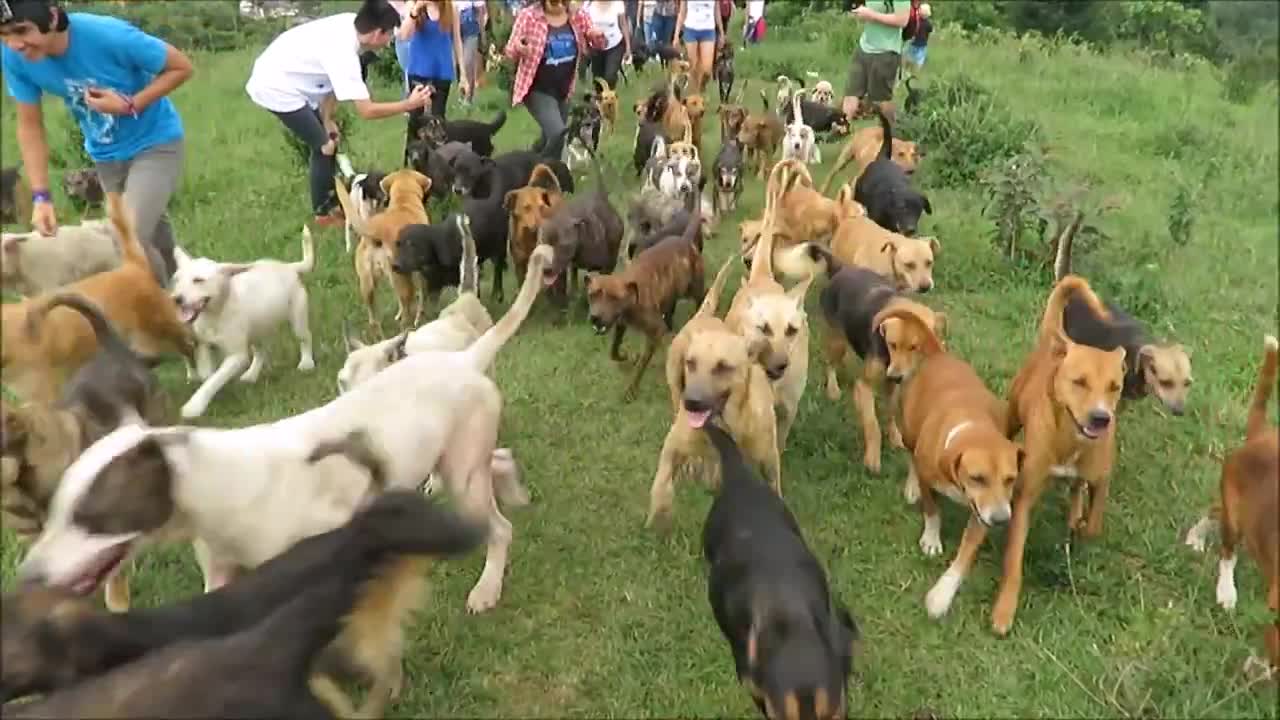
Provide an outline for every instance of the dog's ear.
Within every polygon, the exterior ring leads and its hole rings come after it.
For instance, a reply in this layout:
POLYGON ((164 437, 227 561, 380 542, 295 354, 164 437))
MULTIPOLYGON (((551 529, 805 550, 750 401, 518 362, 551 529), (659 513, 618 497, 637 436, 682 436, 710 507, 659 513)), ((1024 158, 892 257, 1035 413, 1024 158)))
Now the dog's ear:
POLYGON ((625 285, 632 302, 636 305, 640 305, 640 288, 638 283, 634 281, 630 281, 625 285))
POLYGON ((1017 454, 1017 465, 1016 465, 1019 475, 1022 473, 1027 455, 1025 448, 1020 445, 1015 445, 1017 454))
POLYGON ((219 265, 219 272, 226 277, 233 277, 246 271, 253 269, 254 263, 225 263, 219 265))
POLYGON ((940 250, 940 244, 939 240, 935 237, 930 237, 926 239, 928 240, 931 251, 934 255, 938 254, 940 250))
POLYGON ((927 196, 923 195, 920 196, 923 208, 926 214, 932 214, 932 209, 931 204, 927 196))
POLYGON ((507 213, 511 213, 514 209, 516 197, 518 196, 518 190, 511 190, 506 193, 503 200, 503 205, 504 209, 507 213))
POLYGON ((896 324, 902 322, 897 318, 886 318, 875 328, 876 332, 882 337, 886 337, 887 331, 891 324, 896 324))
POLYGON ((180 267, 190 262, 191 258, 182 247, 175 244, 174 246, 173 253, 175 264, 180 267))
POLYGON ((413 170, 415 180, 417 181, 422 190, 424 196, 428 194, 432 186, 433 182, 430 178, 423 174, 413 170))
POLYGON ((1149 363, 1154 360, 1157 348, 1154 344, 1145 344, 1139 348, 1137 355, 1137 360, 1139 364, 1139 367, 1144 367, 1149 363))
POLYGON ((886 241, 880 249, 880 253, 888 253, 892 257, 896 256, 897 250, 897 245, 892 241, 886 241))
POLYGON ((393 174, 388 175, 383 177, 378 185, 384 194, 389 194, 392 186, 393 174))
POLYGON ((359 349, 366 347, 366 345, 359 336, 352 334, 345 318, 343 321, 343 335, 346 352, 349 354, 359 349))

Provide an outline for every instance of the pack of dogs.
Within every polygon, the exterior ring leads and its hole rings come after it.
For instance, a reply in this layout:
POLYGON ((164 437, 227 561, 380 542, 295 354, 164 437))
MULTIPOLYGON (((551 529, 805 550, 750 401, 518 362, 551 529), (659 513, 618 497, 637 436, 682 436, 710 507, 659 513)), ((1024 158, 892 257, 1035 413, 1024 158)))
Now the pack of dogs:
MULTIPOLYGON (((641 187, 623 204, 607 175, 601 147, 620 130, 618 90, 599 80, 573 105, 562 154, 497 148, 506 112, 487 122, 412 116, 401 169, 357 169, 341 154, 335 187, 367 324, 363 333, 343 322, 344 359, 331 402, 272 421, 231 429, 178 424, 152 369, 167 356, 180 355, 196 388, 175 415, 201 418, 234 379, 253 384, 267 371, 265 344, 286 324, 299 345, 298 371, 315 369, 307 282, 317 265, 315 241, 304 225, 300 260, 225 261, 176 250, 177 269, 165 286, 153 277, 122 196, 105 192, 106 218, 59 228, 56 240, 4 233, 3 287, 24 299, 3 305, 3 369, 22 402, 3 401, 0 475, 4 518, 28 547, 3 605, 0 699, 13 717, 383 717, 403 691, 404 630, 422 604, 426 567, 484 546, 484 565, 465 602, 468 612, 484 613, 500 602, 514 534, 505 510, 530 503, 515 449, 499 442, 503 402, 493 363, 545 292, 565 321, 580 300, 592 331, 610 338, 608 360, 629 372, 621 400, 636 401, 660 349, 672 418, 657 455, 646 526, 670 533, 677 481, 699 478, 716 492, 701 535, 712 615, 729 647, 735 678, 764 718, 845 718, 862 635, 783 497, 783 459, 808 389, 811 334, 823 349, 826 397, 840 400, 840 374, 854 355, 860 367, 850 389, 866 469, 881 472, 884 416, 890 445, 908 458, 902 497, 922 513, 921 553, 943 553, 939 494, 970 511, 955 557, 923 599, 929 617, 946 616, 991 527, 1007 525, 1003 569, 990 620, 997 635, 1010 632, 1018 609, 1031 513, 1057 478, 1072 487, 1067 527, 1082 538, 1100 537, 1116 458, 1121 399, 1153 396, 1173 415, 1185 414, 1193 374, 1185 347, 1156 340, 1144 322, 1098 296, 1085 278, 1071 273, 1069 244, 1031 346, 1004 399, 947 342, 952 318, 929 303, 941 241, 920 231, 934 207, 915 183, 926 149, 898 136, 887 115, 858 131, 836 107, 832 84, 779 77, 773 108, 766 89, 751 109, 728 42, 715 57, 718 109, 689 87, 689 64, 674 47, 640 45, 631 54, 636 79, 657 59, 662 77, 637 102, 631 165, 641 187), (156 608, 130 608, 129 565, 149 547, 191 543, 206 592, 156 608), (707 264, 718 224, 738 210, 750 175, 763 185, 763 210, 737 223, 739 242, 707 284, 707 264), (512 305, 498 317, 480 299, 481 272, 491 269, 491 303, 502 303, 508 261, 522 283, 512 305), (384 278, 396 294, 398 333, 384 337, 375 298, 384 278), (822 186, 813 181, 823 142, 844 142, 822 186), (715 118, 721 142, 707 167, 703 125, 715 118), (646 341, 634 362, 622 349, 629 328, 646 341), (747 272, 721 315, 721 302, 739 262, 747 272), (432 219, 429 201, 456 198, 455 211, 432 219), (358 708, 341 686, 354 680, 368 688, 358 708), (811 322, 805 300, 816 286, 819 322, 811 322), (89 600, 102 588, 108 612, 89 600), (853 178, 829 190, 851 164, 853 178), (677 322, 684 299, 693 312, 677 322)), ((1280 350, 1268 335, 1243 444, 1224 461, 1219 500, 1187 534, 1185 543, 1200 551, 1215 526, 1222 536, 1217 601, 1234 608, 1236 548, 1241 542, 1263 569, 1271 611, 1280 611, 1280 441, 1267 416, 1280 350)), ((0 176, 5 223, 24 217, 22 178, 7 170, 0 176)), ((1279 622, 1265 629, 1266 658, 1249 662, 1266 673, 1280 667, 1279 622)))

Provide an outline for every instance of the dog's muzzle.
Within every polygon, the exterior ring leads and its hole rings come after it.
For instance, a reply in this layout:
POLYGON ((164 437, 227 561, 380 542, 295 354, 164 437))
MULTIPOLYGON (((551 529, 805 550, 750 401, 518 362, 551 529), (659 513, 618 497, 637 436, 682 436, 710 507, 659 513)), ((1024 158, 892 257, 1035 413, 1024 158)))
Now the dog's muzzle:
POLYGON ((590 321, 597 335, 602 335, 606 334, 613 324, 596 315, 590 315, 590 321))
POLYGON ((182 296, 175 296, 173 299, 178 309, 178 313, 182 322, 186 324, 190 324, 197 320, 209 303, 209 299, 203 299, 197 302, 187 303, 182 296))
POLYGON ((789 361, 782 361, 784 362, 774 364, 765 368, 767 377, 772 381, 777 381, 783 377, 789 367, 789 361))

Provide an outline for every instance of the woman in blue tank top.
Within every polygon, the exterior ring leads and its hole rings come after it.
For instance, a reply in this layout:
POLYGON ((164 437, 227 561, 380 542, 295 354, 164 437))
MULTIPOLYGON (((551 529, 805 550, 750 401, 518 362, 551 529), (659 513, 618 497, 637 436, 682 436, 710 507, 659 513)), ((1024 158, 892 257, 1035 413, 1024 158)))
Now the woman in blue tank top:
POLYGON ((400 40, 411 40, 407 73, 410 86, 429 84, 434 90, 429 112, 444 118, 450 89, 456 78, 464 96, 470 92, 468 80, 457 68, 463 56, 459 23, 451 3, 432 0, 411 1, 407 3, 407 16, 397 32, 400 40))

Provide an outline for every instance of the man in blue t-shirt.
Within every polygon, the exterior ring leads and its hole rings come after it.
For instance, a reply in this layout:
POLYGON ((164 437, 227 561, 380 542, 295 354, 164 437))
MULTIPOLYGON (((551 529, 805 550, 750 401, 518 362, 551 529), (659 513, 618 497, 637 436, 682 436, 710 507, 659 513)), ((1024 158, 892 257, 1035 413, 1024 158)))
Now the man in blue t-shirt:
POLYGON ((61 98, 82 129, 85 150, 94 161, 102 186, 109 192, 122 192, 161 285, 166 284, 174 269, 172 231, 165 212, 182 172, 184 131, 180 117, 168 96, 194 73, 190 60, 177 49, 120 19, 84 13, 68 13, 54 0, 0 0, 0 33, 3 73, 9 94, 17 103, 17 137, 33 201, 32 223, 41 234, 54 235, 58 226, 49 189, 49 148, 42 117, 41 98, 46 94, 61 98))

